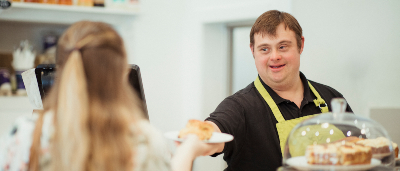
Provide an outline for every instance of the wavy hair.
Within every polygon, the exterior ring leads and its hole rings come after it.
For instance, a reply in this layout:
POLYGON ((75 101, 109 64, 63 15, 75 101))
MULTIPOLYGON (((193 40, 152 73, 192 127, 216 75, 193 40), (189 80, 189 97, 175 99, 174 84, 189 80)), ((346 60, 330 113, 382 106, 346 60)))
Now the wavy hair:
POLYGON ((110 25, 99 22, 81 21, 70 26, 60 38, 57 47, 57 76, 54 84, 49 94, 44 101, 44 110, 40 113, 34 132, 29 165, 29 169, 34 171, 39 170, 39 160, 41 156, 40 139, 44 113, 49 112, 54 112, 54 133, 50 148, 51 160, 50 169, 60 171, 80 171, 84 170, 91 171, 121 171, 132 170, 134 163, 133 137, 132 124, 143 116, 143 112, 139 106, 140 103, 128 80, 129 68, 122 38, 118 34, 110 25))

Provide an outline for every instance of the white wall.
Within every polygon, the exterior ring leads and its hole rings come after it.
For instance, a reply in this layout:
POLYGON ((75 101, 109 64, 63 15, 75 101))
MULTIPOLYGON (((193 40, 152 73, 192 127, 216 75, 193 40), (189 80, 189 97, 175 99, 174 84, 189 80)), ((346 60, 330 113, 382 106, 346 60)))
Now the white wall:
MULTIPOLYGON (((130 61, 137 64, 141 67, 145 92, 151 123, 164 132, 181 129, 190 118, 205 119, 228 94, 228 70, 227 66, 228 54, 228 31, 226 25, 233 22, 254 20, 261 14, 270 9, 279 9, 287 11, 290 9, 290 0, 278 1, 253 0, 249 1, 231 0, 211 1, 213 0, 197 1, 176 0, 168 1, 145 0, 141 2, 142 13, 134 21, 134 39, 127 43, 128 47, 131 51, 130 61)), ((216 159, 209 157, 202 157, 195 162, 194 170, 223 170, 225 165, 221 158, 216 159)))
POLYGON ((400 43, 400 1, 396 0, 374 1, 376 0, 328 1, 302 0, 304 1, 293 1, 292 7, 293 15, 297 18, 303 29, 305 40, 305 47, 301 58, 301 71, 310 79, 331 86, 343 94, 351 106, 354 112, 359 115, 368 116, 370 109, 375 107, 382 108, 389 107, 396 108, 400 108, 400 66, 400 56, 398 52, 400 43))
POLYGON ((251 26, 246 27, 239 27, 233 28, 232 33, 232 90, 232 94, 242 89, 248 85, 255 80, 258 74, 255 64, 254 58, 251 51, 249 46, 251 26))

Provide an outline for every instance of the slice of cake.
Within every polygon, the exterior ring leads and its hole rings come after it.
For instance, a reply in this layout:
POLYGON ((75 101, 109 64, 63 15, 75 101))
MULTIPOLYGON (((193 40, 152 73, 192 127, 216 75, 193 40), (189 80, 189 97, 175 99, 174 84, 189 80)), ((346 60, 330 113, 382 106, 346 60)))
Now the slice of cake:
POLYGON ((397 144, 393 142, 393 147, 395 150, 394 149, 395 153, 395 157, 398 158, 399 158, 399 149, 398 144, 397 144))
POLYGON ((392 143, 393 149, 397 158, 399 151, 398 145, 396 143, 392 142, 386 138, 384 137, 378 137, 380 138, 372 139, 364 139, 356 142, 356 144, 358 144, 371 147, 372 151, 372 154, 378 156, 388 154, 391 152, 389 146, 390 143, 392 143))
POLYGON ((214 130, 213 126, 211 124, 198 120, 189 120, 185 128, 182 129, 179 133, 178 137, 180 138, 184 138, 189 134, 193 134, 197 135, 200 140, 209 140, 211 137, 214 130))
POLYGON ((326 165, 347 165, 366 164, 370 164, 372 156, 372 152, 370 147, 355 144, 350 142, 341 141, 339 142, 332 143, 321 145, 311 145, 307 147, 306 154, 306 159, 309 164, 326 165))
POLYGON ((340 165, 347 165, 366 164, 370 164, 371 162, 372 155, 372 151, 370 147, 353 144, 348 144, 350 145, 346 145, 340 146, 341 156, 339 161, 340 165))

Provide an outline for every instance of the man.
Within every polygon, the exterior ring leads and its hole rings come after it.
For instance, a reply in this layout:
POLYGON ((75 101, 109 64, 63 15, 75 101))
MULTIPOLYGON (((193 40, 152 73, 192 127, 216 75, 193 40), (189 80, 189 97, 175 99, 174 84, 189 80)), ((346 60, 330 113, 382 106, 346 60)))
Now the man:
MULTIPOLYGON (((214 156, 224 153, 224 159, 228 165, 227 170, 249 170, 253 171, 258 170, 275 170, 282 165, 282 153, 281 149, 285 143, 287 136, 291 129, 285 125, 285 122, 296 120, 300 121, 309 116, 325 112, 331 111, 330 103, 333 97, 343 97, 341 94, 332 88, 307 79, 299 70, 300 66, 300 56, 304 47, 304 39, 300 25, 294 17, 288 13, 272 10, 263 14, 257 19, 252 28, 250 35, 250 46, 255 62, 258 73, 257 79, 246 87, 223 100, 213 113, 205 120, 213 125, 216 132, 221 132, 230 134, 234 136, 234 140, 226 143, 213 144, 214 148, 209 154, 214 154, 214 156), (281 135, 282 129, 286 130, 287 134, 281 135)), ((347 106, 347 111, 351 112, 351 108, 347 106)))

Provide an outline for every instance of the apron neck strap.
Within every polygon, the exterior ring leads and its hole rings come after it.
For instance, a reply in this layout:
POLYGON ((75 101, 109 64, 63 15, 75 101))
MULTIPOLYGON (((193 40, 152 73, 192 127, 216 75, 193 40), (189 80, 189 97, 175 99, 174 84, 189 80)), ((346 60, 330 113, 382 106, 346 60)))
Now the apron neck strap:
POLYGON ((258 76, 254 82, 254 84, 256 88, 262 96, 263 98, 267 103, 271 109, 275 117, 279 123, 282 122, 286 121, 285 120, 276 104, 270 95, 262 84, 258 76))
POLYGON ((313 100, 316 106, 320 108, 321 112, 321 113, 325 113, 329 111, 328 107, 325 101, 325 99, 324 101, 316 90, 311 84, 308 80, 308 84, 311 90, 317 98, 318 99, 315 99, 313 100), (321 107, 321 105, 322 104, 325 106, 321 107))
MULTIPOLYGON (((274 115, 278 122, 279 123, 284 122, 285 120, 278 107, 270 95, 262 84, 258 76, 254 82, 254 84, 256 88, 263 98, 267 103, 271 109, 274 115)), ((329 111, 328 107, 325 102, 321 97, 314 87, 313 87, 309 81, 308 82, 309 86, 311 90, 317 98, 318 99, 314 99, 314 102, 316 106, 320 108, 322 114, 329 111), (321 108, 321 104, 325 104, 325 106, 322 106, 321 108)))

